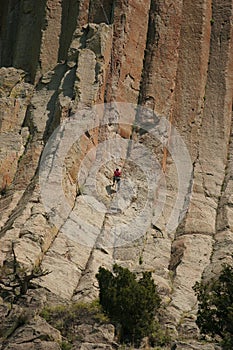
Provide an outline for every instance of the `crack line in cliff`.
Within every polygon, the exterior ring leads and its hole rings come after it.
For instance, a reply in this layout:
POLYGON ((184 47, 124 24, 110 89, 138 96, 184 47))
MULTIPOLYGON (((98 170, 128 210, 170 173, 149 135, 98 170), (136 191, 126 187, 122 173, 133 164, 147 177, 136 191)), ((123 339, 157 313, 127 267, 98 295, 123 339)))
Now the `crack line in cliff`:
POLYGON ((210 263, 212 263, 213 255, 215 250, 214 248, 217 242, 216 237, 217 234, 225 229, 227 229, 226 227, 222 228, 223 227, 219 228, 218 225, 219 225, 219 221, 223 220, 221 217, 221 213, 228 204, 224 203, 224 201, 226 194, 226 189, 231 177, 233 165, 233 160, 231 157, 233 149, 233 136, 232 138, 233 132, 233 114, 232 112, 231 121, 231 126, 229 136, 228 148, 226 165, 225 166, 225 175, 222 183, 220 197, 219 195, 218 205, 216 210, 215 223, 215 231, 213 237, 214 240, 212 252, 210 259, 210 263))
MULTIPOLYGON (((114 213, 111 214, 110 211, 113 201, 114 203, 114 198, 117 196, 118 192, 116 192, 115 196, 112 196, 112 200, 110 202, 108 206, 108 209, 104 216, 102 223, 102 227, 101 228, 98 236, 97 236, 89 255, 88 260, 87 258, 86 264, 78 281, 76 288, 74 289, 73 296, 77 295, 79 293, 78 289, 82 281, 83 276, 87 274, 92 262, 93 262, 94 258, 94 251, 99 250, 105 253, 109 253, 104 249, 104 247, 101 243, 101 239, 103 235, 105 229, 106 223, 110 214, 113 221, 113 225, 111 226, 116 228, 117 220, 114 216, 114 213)), ((115 229, 114 234, 114 241, 112 257, 113 261, 113 265, 115 263, 116 245, 117 238, 116 231, 115 229)), ((130 138, 129 140, 126 155, 127 153, 126 160, 129 154, 131 146, 130 138)), ((124 168, 125 160, 121 168, 123 170, 124 168)), ((120 126, 117 123, 118 127, 120 126)))
MULTIPOLYGON (((111 227, 115 227, 114 236, 114 240, 112 254, 112 259, 114 264, 116 261, 116 252, 118 247, 117 242, 119 242, 119 235, 117 235, 117 230, 116 230, 118 219, 113 215, 111 215, 111 212, 107 211, 104 216, 102 223, 102 226, 99 232, 99 234, 96 238, 95 242, 93 245, 85 266, 80 277, 76 287, 74 291, 73 296, 79 294, 79 287, 82 282, 82 278, 88 274, 91 270, 90 267, 93 262, 95 258, 93 253, 97 250, 99 250, 106 254, 108 254, 108 253, 104 248, 104 244, 101 244, 101 240, 103 236, 104 237, 106 222, 107 224, 109 216, 110 214, 113 221, 111 224, 111 227)), ((121 169, 123 170, 125 166, 127 160, 130 156, 132 145, 132 133, 137 132, 132 129, 130 137, 128 140, 126 155, 126 157, 123 164, 122 165, 121 169)), ((113 197, 113 198, 109 205, 109 208, 111 208, 113 202, 115 197, 113 197)), ((150 225, 152 225, 152 218, 151 216, 150 225)), ((143 244, 145 244, 145 241, 143 240, 143 244)), ((144 233, 147 234, 147 232, 144 233)), ((126 243, 127 244, 130 242, 126 243)))
POLYGON ((29 201, 29 199, 34 190, 36 186, 36 182, 38 179, 38 174, 35 174, 33 178, 30 183, 25 190, 17 204, 18 205, 14 208, 5 224, 4 225, 0 232, 0 238, 4 237, 5 233, 12 228, 14 221, 19 215, 21 215, 26 207, 26 206, 29 201), (22 203, 22 207, 21 205, 22 203))

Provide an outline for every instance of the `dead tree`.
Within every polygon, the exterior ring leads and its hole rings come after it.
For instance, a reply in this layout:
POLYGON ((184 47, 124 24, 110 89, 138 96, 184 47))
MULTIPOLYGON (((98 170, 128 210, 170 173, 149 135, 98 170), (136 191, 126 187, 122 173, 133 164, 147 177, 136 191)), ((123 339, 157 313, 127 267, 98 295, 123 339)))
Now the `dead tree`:
POLYGON ((3 266, 0 269, 0 294, 4 299, 9 298, 15 300, 15 299, 27 294, 28 289, 35 288, 35 284, 31 281, 47 275, 52 272, 41 268, 41 265, 37 266, 34 266, 29 270, 22 266, 20 264, 17 260, 14 249, 14 245, 12 242, 12 259, 5 262, 3 266))

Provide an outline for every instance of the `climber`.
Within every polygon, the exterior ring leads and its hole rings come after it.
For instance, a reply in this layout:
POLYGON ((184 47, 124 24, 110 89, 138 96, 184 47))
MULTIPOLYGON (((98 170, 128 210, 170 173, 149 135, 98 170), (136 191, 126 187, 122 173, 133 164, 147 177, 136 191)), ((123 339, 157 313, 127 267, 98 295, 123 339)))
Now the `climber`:
POLYGON ((121 170, 120 172, 119 168, 116 168, 115 172, 114 170, 113 181, 113 185, 112 185, 113 187, 116 181, 117 184, 118 190, 120 186, 121 174, 121 170))

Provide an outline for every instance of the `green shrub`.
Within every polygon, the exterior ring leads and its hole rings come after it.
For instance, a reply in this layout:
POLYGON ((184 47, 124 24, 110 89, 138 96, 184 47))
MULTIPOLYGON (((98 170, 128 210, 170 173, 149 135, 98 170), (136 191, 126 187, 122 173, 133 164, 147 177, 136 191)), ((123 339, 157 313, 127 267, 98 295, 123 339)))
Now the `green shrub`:
POLYGON ((96 276, 99 283, 100 293, 99 291, 100 303, 104 310, 111 320, 120 326, 121 330, 120 335, 120 341, 128 341, 137 344, 141 341, 142 338, 149 335, 153 332, 154 318, 156 311, 160 307, 161 300, 158 293, 150 272, 144 272, 142 277, 137 282, 136 275, 127 269, 115 264, 113 267, 113 273, 104 268, 100 267, 97 275, 96 276))
POLYGON ((196 322, 202 333, 206 335, 210 335, 213 337, 217 336, 221 338, 221 345, 224 350, 233 350, 233 267, 224 264, 221 274, 217 279, 213 279, 206 283, 196 283, 194 287, 199 303, 198 309, 197 320, 196 322))
POLYGON ((158 346, 164 347, 164 346, 169 344, 171 341, 171 336, 168 330, 169 329, 163 329, 158 322, 154 321, 153 327, 153 331, 149 338, 150 339, 150 343, 153 347, 158 346))
POLYGON ((66 341, 61 341, 63 342, 59 345, 61 345, 61 349, 64 350, 71 350, 73 346, 72 344, 66 341))
POLYGON ((47 322, 60 331, 63 336, 70 342, 78 341, 82 341, 82 335, 76 333, 76 326, 84 323, 93 325, 97 323, 101 324, 109 321, 107 317, 103 313, 101 307, 97 301, 93 301, 92 303, 86 303, 80 302, 74 303, 67 305, 58 305, 51 307, 47 307, 42 310, 40 314, 47 322))

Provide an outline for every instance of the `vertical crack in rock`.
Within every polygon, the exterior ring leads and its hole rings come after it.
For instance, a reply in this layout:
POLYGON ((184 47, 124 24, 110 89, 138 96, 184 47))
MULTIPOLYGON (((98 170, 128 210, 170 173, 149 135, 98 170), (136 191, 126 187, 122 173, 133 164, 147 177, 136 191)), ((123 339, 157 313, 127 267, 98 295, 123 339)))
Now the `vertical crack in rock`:
POLYGON ((30 80, 33 82, 35 77, 40 53, 42 34, 42 30, 45 18, 45 14, 46 0, 44 0, 37 4, 27 1, 18 1, 6 2, 2 1, 3 10, 1 18, 1 26, 2 30, 1 41, 1 66, 7 66, 5 67, 13 66, 17 68, 21 68, 28 72, 30 76, 30 80))
POLYGON ((58 58, 58 62, 65 60, 67 60, 68 52, 72 39, 74 33, 76 29, 79 24, 77 21, 80 11, 80 1, 72 0, 63 0, 62 3, 62 15, 61 32, 59 46, 58 58))
MULTIPOLYGON (((117 83, 121 78, 121 74, 123 70, 126 71, 127 67, 127 61, 126 64, 126 68, 121 67, 120 62, 118 66, 114 63, 117 59, 114 52, 118 55, 120 60, 124 51, 126 52, 130 49, 130 45, 139 45, 143 48, 145 41, 140 42, 140 37, 131 43, 128 40, 128 36, 125 40, 122 36, 127 31, 124 29, 125 21, 125 15, 120 15, 118 20, 118 16, 114 16, 114 29, 115 27, 114 36, 112 53, 111 60, 112 58, 111 65, 114 68, 111 72, 111 79, 114 79, 114 75, 117 83), (120 36, 121 40, 118 40, 120 36)), ((95 275, 101 262, 100 255, 104 253, 102 248, 92 250, 85 271, 87 272, 83 273, 82 279, 79 282, 76 292, 75 291, 76 297, 74 298, 79 298, 78 293, 84 294, 84 296, 90 294, 93 289, 93 282, 95 279, 95 275), (84 286, 87 281, 90 286, 87 290, 83 293, 84 286), (98 260, 100 262, 97 264, 98 260)), ((108 214, 106 214, 103 223, 97 242, 103 240, 103 248, 104 246, 104 238, 107 239, 106 235, 108 231, 114 226, 114 220, 110 219, 108 214)), ((121 85, 116 84, 111 80, 110 83, 112 89, 115 85, 115 91, 119 91, 118 94, 121 92, 124 87, 121 81, 121 85)), ((115 247, 109 255, 109 268, 112 265, 114 258, 115 247)), ((106 94, 112 96, 111 98, 116 98, 116 93, 112 92, 112 90, 109 90, 109 83, 107 83, 107 87, 106 94)), ((136 61, 131 65, 129 60, 129 69, 135 69, 136 61)), ((141 68, 142 66, 143 55, 139 56, 141 68)), ((120 133, 124 133, 123 126, 121 126, 120 133)), ((132 90, 136 91, 138 96, 138 91, 132 86, 132 90)), ((132 73, 132 77, 136 76, 135 75, 134 70, 132 73)), ((125 9, 126 13, 130 10, 125 9)), ((115 224, 117 227, 117 218, 115 224)), ((119 8, 115 10, 119 12, 119 8)), ((135 25, 133 20, 132 25, 135 25)), ((137 11, 137 8, 134 9, 137 11)), ((120 11, 125 12, 121 10, 120 11)), ((106 256, 105 259, 106 262, 106 256)))
POLYGON ((213 245, 212 252, 209 265, 205 269, 203 275, 203 280, 208 280, 213 277, 219 274, 221 270, 224 263, 232 264, 233 238, 233 229, 232 214, 233 216, 232 207, 233 177, 233 116, 232 114, 231 134, 230 132, 229 143, 228 156, 225 171, 225 177, 222 186, 221 194, 219 198, 218 205, 216 212, 216 228, 214 236, 213 235, 214 240, 213 245))
MULTIPOLYGON (((199 127, 203 118, 203 92, 206 86, 207 70, 209 55, 210 31, 211 5, 210 0, 204 3, 183 3, 182 8, 182 18, 180 30, 180 41, 178 45, 178 59, 174 90, 173 103, 170 120, 177 127, 189 150, 192 161, 194 165, 188 193, 186 199, 190 200, 189 208, 184 218, 181 222, 172 241, 170 262, 168 267, 173 273, 173 280, 172 282, 173 290, 168 310, 168 315, 172 314, 176 322, 180 323, 179 331, 182 335, 185 328, 185 336, 188 337, 197 334, 196 325, 189 319, 193 317, 194 307, 196 300, 192 288, 196 280, 199 279, 205 265, 209 261, 206 252, 212 240, 196 235, 193 225, 192 213, 195 208, 194 196, 196 191, 195 183, 197 182, 196 173, 198 170, 198 144, 200 144, 199 127), (187 271, 192 268, 193 273, 188 276, 187 271), (182 317, 184 309, 186 313, 186 318, 182 317), (190 231, 187 229, 191 220, 190 231), (203 243, 203 252, 200 248, 203 243), (195 30, 198 26, 199 31, 195 30)), ((173 167, 169 166, 169 158, 168 156, 167 176, 170 182, 173 167)))
POLYGON ((118 101, 125 101, 133 103, 137 103, 140 86, 139 85, 142 72, 144 52, 146 43, 146 37, 148 21, 149 0, 142 3, 130 0, 125 2, 117 2, 114 7, 113 34, 113 41, 111 55, 111 62, 108 69, 108 73, 107 84, 105 94, 105 102, 118 101), (137 55, 135 55, 135 50, 137 51, 137 55))
MULTIPOLYGON (((206 14, 203 18, 206 26, 206 35, 202 36, 208 41, 199 41, 202 45, 201 56, 205 63, 206 75, 206 84, 201 75, 202 88, 193 85, 191 78, 187 81, 184 75, 179 80, 183 85, 182 94, 187 97, 182 106, 184 112, 181 117, 191 117, 193 107, 197 112, 197 126, 195 118, 191 133, 191 144, 198 136, 197 143, 198 147, 192 149, 198 152, 195 164, 193 190, 189 209, 184 223, 179 231, 179 235, 173 244, 175 257, 179 256, 179 263, 174 259, 172 266, 176 266, 176 273, 173 285, 174 290, 172 297, 171 307, 175 309, 178 317, 179 310, 185 310, 191 315, 195 308, 196 302, 192 288, 195 282, 200 279, 204 270, 206 276, 210 272, 212 264, 208 264, 215 254, 212 245, 216 230, 216 216, 219 198, 224 177, 224 170, 227 159, 227 151, 231 121, 231 109, 232 93, 232 83, 229 72, 232 71, 232 44, 229 39, 231 29, 230 23, 232 16, 232 5, 228 0, 223 8, 217 2, 213 1, 211 14, 209 6, 205 8, 206 14), (180 255, 179 250, 175 249, 178 243, 185 244, 185 248, 180 255), (208 57, 208 47, 207 43, 209 40, 208 25, 211 29, 210 53, 208 57), (191 104, 199 99, 199 105, 196 110, 191 104), (200 98, 189 99, 188 96, 198 93, 200 98), (187 279, 187 270, 192 270, 193 274, 187 279), (226 40, 221 42, 219 47, 219 35, 226 40), (215 19, 210 27, 210 16, 215 19), (194 130, 201 125, 201 131, 194 130), (185 93, 184 86, 187 82, 187 90, 185 93), (205 93, 204 99, 199 92, 205 93), (222 24, 223 18, 225 25, 223 30, 222 24), (218 74, 214 71, 218 65, 218 74), (192 93, 188 92, 191 87, 192 93)), ((187 323, 191 337, 195 331, 187 316, 180 328, 181 335, 184 328, 187 335, 187 323)), ((187 128, 182 134, 189 144, 187 128)), ((178 116, 174 118, 178 127, 180 122, 178 116)), ((190 52, 183 49, 181 44, 181 54, 190 52)), ((217 271, 216 264, 212 270, 217 271)), ((183 66, 182 74, 186 73, 183 66)), ((192 56, 197 57, 196 51, 192 56)), ((189 20, 189 25, 193 22, 189 20)), ((191 76, 194 73, 190 71, 191 76)), ((179 126, 180 131, 183 128, 179 126)))

